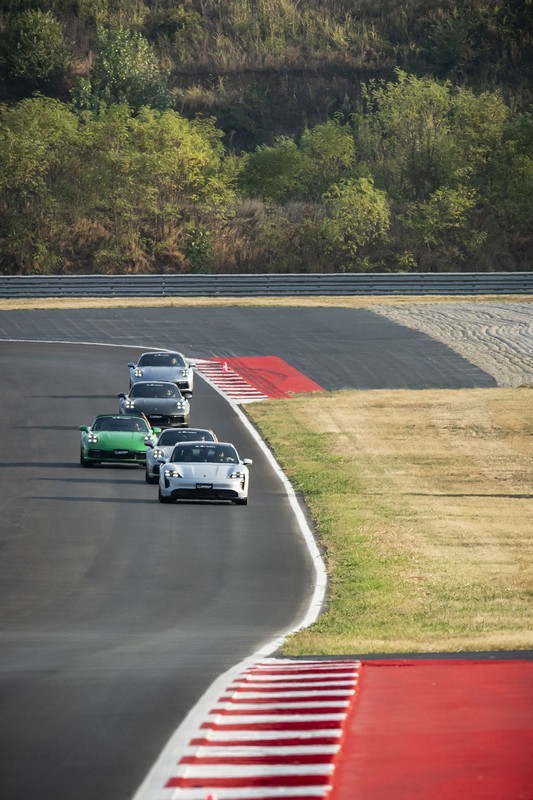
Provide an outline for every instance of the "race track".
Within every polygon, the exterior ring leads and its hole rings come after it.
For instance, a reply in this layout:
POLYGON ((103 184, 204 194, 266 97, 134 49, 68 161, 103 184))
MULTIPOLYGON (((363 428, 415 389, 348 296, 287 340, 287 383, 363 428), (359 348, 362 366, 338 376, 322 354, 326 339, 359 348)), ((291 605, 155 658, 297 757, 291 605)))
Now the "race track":
POLYGON ((114 800, 131 797, 177 724, 219 674, 295 624, 303 616, 313 590, 313 567, 279 480, 230 405, 199 377, 192 403, 191 425, 213 427, 221 438, 234 441, 242 455, 254 459, 249 507, 185 504, 163 508, 156 500, 157 487, 145 485, 142 470, 126 467, 79 468, 79 425, 117 408, 116 394, 127 387, 126 363, 146 347, 173 347, 192 357, 277 355, 327 389, 345 388, 493 386, 494 379, 437 341, 367 312, 342 309, 219 309, 118 309, 8 312, 0 318, 0 338, 22 341, 0 343, 4 406, 1 424, 3 490, 1 499, 0 626, 3 655, 0 667, 0 795, 3 800, 114 800), (117 343, 124 347, 64 344, 60 341, 117 343))

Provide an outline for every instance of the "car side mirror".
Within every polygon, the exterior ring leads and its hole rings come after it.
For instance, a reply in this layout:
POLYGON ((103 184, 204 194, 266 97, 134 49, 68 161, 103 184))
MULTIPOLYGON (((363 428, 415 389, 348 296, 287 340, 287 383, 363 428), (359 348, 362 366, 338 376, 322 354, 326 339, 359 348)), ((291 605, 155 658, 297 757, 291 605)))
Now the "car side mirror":
POLYGON ((81 425, 80 427, 79 425, 79 430, 83 432, 87 432, 89 431, 89 427, 86 425, 81 425))
POLYGON ((126 396, 124 392, 122 392, 117 395, 118 398, 125 399, 126 396))
POLYGON ((161 433, 162 429, 161 427, 153 427, 152 429, 154 434, 158 434, 161 433))
POLYGON ((242 462, 243 464, 248 466, 253 464, 253 460, 249 458, 244 458, 242 462))
POLYGON ((128 362, 128 365, 126 365, 130 368, 134 368, 135 367, 135 363, 133 362, 128 362))
POLYGON ((181 393, 183 398, 189 399, 193 396, 191 392, 187 391, 182 391, 181 393))

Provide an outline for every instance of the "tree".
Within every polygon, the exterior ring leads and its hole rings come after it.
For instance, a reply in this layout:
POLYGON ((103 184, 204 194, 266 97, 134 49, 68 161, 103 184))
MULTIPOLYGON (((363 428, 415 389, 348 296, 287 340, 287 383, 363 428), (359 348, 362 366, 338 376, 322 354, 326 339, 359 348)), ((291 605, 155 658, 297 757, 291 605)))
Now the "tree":
POLYGON ((344 253, 352 264, 357 268, 357 259, 366 246, 379 240, 385 241, 390 225, 390 213, 388 201, 384 192, 375 188, 371 179, 361 178, 345 181, 331 187, 323 196, 328 212, 328 218, 324 224, 324 230, 332 247, 344 253))
POLYGON ((12 17, 8 31, 5 54, 7 73, 12 80, 23 84, 30 89, 45 89, 57 84, 63 78, 69 56, 69 49, 60 24, 50 11, 44 11, 28 9, 12 17))
POLYGON ((259 197, 265 201, 281 203, 297 200, 318 200, 331 184, 350 174, 353 170, 355 162, 355 146, 352 132, 349 127, 334 120, 304 130, 299 143, 288 137, 279 137, 273 146, 259 146, 254 152, 243 159, 240 181, 244 191, 252 196, 259 197))
POLYGON ((160 109, 166 109, 172 107, 172 99, 168 90, 168 73, 163 70, 151 45, 141 34, 123 26, 109 30, 99 26, 95 60, 90 77, 81 79, 72 94, 75 105, 80 109, 96 110, 102 105, 125 104, 136 110, 145 105, 160 109))
POLYGON ((359 115, 357 142, 363 160, 367 161, 378 184, 384 187, 391 196, 398 200, 422 200, 444 183, 453 169, 454 145, 450 132, 450 116, 452 105, 449 84, 438 84, 434 79, 414 77, 398 69, 396 82, 371 82, 364 90, 369 113, 359 115))
POLYGON ((474 255, 486 239, 486 232, 474 223, 474 214, 479 198, 473 190, 465 187, 454 188, 446 187, 435 191, 426 202, 408 204, 404 220, 409 236, 408 248, 412 256, 413 265, 421 271, 458 270, 466 260, 474 255))
POLYGON ((0 231, 0 256, 3 263, 25 273, 54 271, 59 263, 53 243, 61 232, 63 221, 59 197, 68 189, 70 199, 64 203, 68 206, 72 197, 71 193, 74 183, 72 166, 75 159, 78 119, 64 104, 43 96, 23 101, 13 108, 0 108, 0 231))

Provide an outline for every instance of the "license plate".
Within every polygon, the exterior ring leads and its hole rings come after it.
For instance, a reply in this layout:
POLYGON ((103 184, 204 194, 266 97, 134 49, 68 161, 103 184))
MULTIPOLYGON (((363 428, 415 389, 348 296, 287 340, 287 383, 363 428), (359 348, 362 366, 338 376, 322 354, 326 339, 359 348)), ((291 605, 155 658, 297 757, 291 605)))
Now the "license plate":
POLYGON ((197 483, 196 486, 197 489, 212 489, 213 485, 210 483, 197 483))
POLYGON ((116 455, 126 455, 128 454, 128 450, 115 450, 114 453, 116 455))

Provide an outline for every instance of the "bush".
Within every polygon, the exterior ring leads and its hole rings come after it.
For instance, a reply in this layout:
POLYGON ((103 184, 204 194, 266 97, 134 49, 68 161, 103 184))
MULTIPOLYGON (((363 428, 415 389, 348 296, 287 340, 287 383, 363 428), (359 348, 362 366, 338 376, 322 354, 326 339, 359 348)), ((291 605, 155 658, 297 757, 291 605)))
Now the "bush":
POLYGON ((37 10, 27 10, 12 18, 5 46, 5 58, 8 75, 13 81, 21 83, 32 89, 43 89, 59 83, 63 78, 69 57, 69 49, 60 24, 51 13, 37 10))

